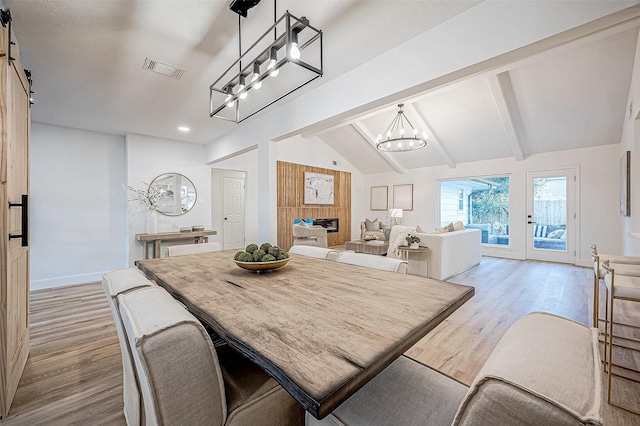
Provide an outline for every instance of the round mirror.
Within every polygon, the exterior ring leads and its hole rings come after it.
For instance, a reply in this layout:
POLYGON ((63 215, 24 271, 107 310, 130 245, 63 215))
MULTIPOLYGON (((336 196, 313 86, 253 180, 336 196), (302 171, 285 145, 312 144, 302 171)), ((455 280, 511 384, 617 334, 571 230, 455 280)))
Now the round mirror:
POLYGON ((169 216, 176 216, 184 214, 194 207, 197 197, 197 193, 194 185, 186 176, 176 173, 166 173, 157 177, 152 181, 151 185, 157 185, 161 187, 162 197, 159 201, 158 212, 169 216))

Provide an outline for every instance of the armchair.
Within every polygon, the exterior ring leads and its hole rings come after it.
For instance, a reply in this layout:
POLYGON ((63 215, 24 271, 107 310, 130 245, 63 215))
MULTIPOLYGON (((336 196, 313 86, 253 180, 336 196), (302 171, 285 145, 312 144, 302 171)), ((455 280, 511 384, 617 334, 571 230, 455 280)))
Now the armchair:
POLYGON ((317 225, 309 226, 294 224, 293 227, 293 236, 294 238, 293 245, 308 245, 328 248, 327 237, 327 230, 321 226, 317 225))
POLYGON ((386 240, 385 234, 384 232, 387 228, 386 224, 376 219, 377 220, 372 221, 366 220, 362 222, 360 227, 361 231, 360 239, 362 240, 373 239, 377 236, 379 240, 386 240), (368 226, 367 228, 367 222, 369 222, 368 226))

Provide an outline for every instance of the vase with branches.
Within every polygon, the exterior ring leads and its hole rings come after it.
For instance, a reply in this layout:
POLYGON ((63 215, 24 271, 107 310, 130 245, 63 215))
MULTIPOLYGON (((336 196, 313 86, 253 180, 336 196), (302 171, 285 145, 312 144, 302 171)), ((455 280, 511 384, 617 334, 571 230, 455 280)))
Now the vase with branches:
POLYGON ((160 202, 165 195, 166 191, 165 185, 156 183, 148 184, 144 183, 147 187, 140 190, 128 185, 123 185, 124 189, 128 190, 136 194, 136 197, 127 201, 140 201, 148 210, 146 220, 146 233, 157 233, 157 221, 158 223, 157 214, 158 208, 165 205, 160 203, 160 202))

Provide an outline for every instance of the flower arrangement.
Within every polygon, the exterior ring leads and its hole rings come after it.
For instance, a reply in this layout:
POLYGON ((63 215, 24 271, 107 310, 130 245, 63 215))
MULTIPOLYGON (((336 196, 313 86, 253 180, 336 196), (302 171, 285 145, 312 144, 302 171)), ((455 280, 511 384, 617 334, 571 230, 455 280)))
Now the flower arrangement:
POLYGON ((410 246, 415 243, 419 243, 420 242, 420 238, 415 235, 410 234, 406 236, 407 244, 409 246, 410 246))
POLYGON ((161 184, 153 183, 148 185, 147 189, 137 189, 127 185, 123 185, 124 188, 135 193, 137 197, 129 201, 137 200, 143 203, 149 210, 154 211, 165 204, 159 204, 159 202, 165 195, 165 185, 161 184))

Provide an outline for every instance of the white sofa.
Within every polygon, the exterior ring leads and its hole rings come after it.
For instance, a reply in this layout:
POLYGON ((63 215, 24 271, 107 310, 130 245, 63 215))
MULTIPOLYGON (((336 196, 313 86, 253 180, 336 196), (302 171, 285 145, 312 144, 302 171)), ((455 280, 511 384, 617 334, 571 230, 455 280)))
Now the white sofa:
POLYGON ((420 239, 419 245, 428 248, 429 252, 427 257, 428 261, 427 276, 434 279, 443 280, 447 279, 468 269, 479 264, 481 260, 481 240, 482 234, 479 229, 466 229, 464 230, 442 233, 415 233, 420 239))
MULTIPOLYGON (((411 234, 418 236, 420 240, 419 246, 429 248, 426 258, 427 265, 420 265, 414 269, 425 272, 417 274, 438 280, 445 280, 470 268, 479 264, 482 253, 482 232, 478 229, 463 229, 465 230, 441 233, 424 233, 411 231, 411 234)), ((400 257, 398 253, 394 253, 390 244, 387 257, 400 257)), ((394 240, 394 226, 390 240, 394 240)), ((405 232, 411 228, 403 227, 405 232)))

